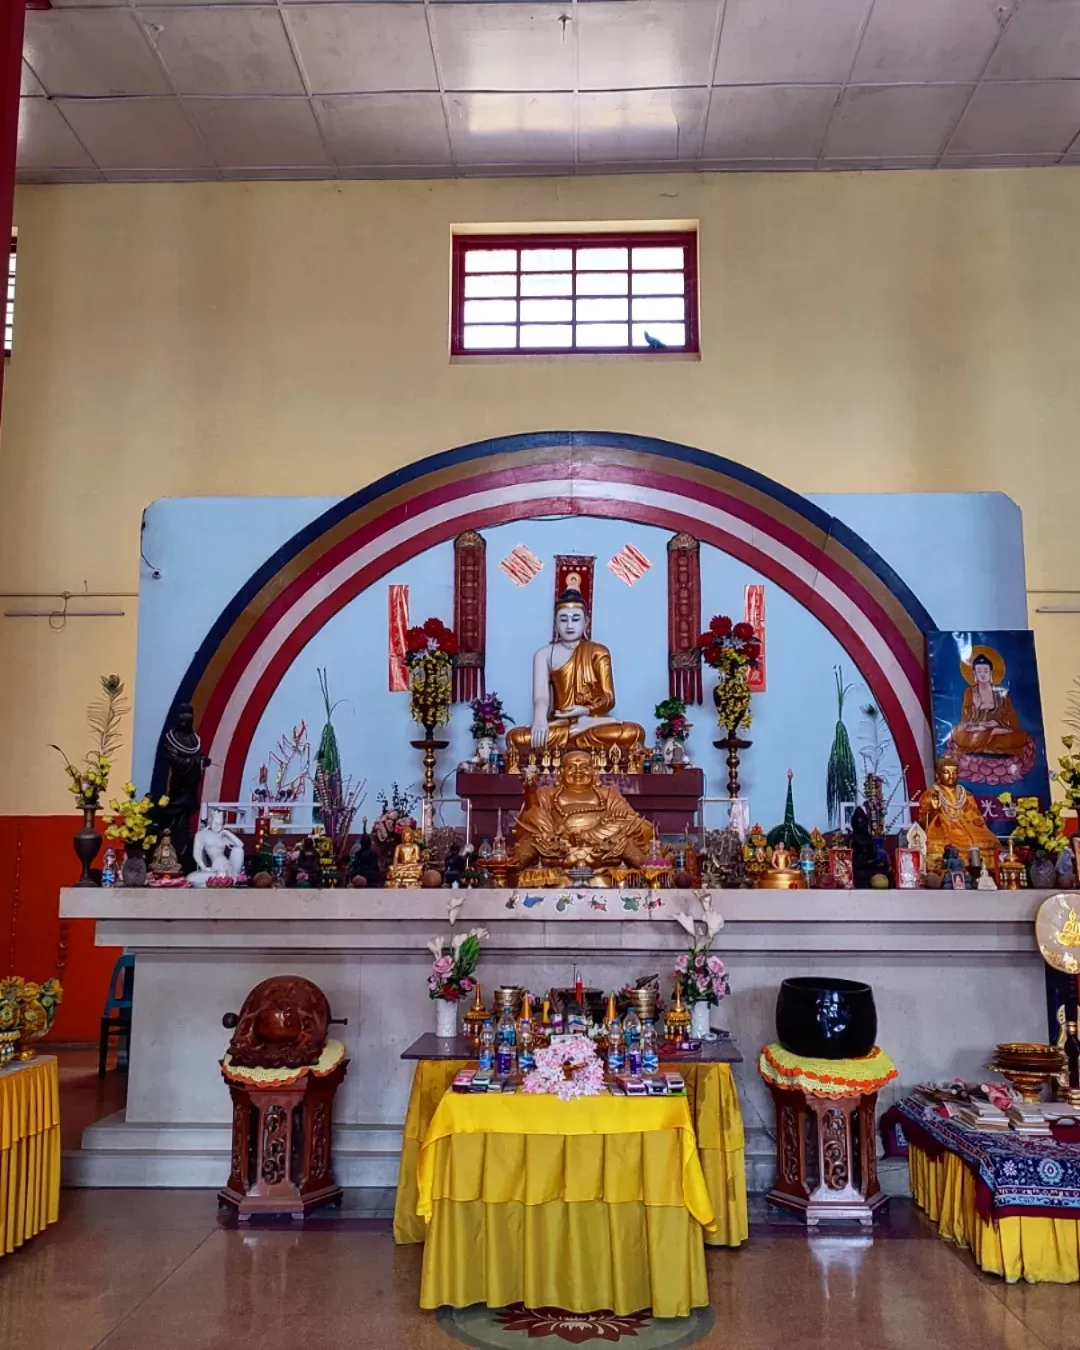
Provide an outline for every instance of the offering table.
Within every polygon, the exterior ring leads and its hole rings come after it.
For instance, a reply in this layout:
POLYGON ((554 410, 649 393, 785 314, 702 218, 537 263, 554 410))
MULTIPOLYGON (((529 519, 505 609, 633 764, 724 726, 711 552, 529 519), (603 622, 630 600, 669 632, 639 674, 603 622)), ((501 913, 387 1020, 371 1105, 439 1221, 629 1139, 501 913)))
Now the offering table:
MULTIPOLYGON (((722 1039, 703 1044, 701 1054, 669 1060, 661 1053, 661 1072, 680 1072, 686 1083, 686 1099, 694 1129, 698 1157, 716 1223, 705 1232, 705 1245, 738 1247, 747 1237, 746 1173, 744 1152, 745 1134, 732 1068, 743 1060, 732 1040, 722 1039)), ((475 1048, 464 1036, 448 1041, 427 1033, 405 1051, 401 1059, 417 1061, 403 1132, 401 1165, 395 1199, 394 1238, 400 1244, 425 1242, 428 1227, 418 1211, 419 1191, 418 1173, 421 1151, 438 1108, 456 1073, 477 1058, 475 1048)))
MULTIPOLYGON (((229 1038, 220 1021, 261 978, 292 973, 311 979, 327 993, 352 1065, 335 1103, 335 1175, 342 1186, 395 1186, 413 1068, 399 1055, 435 1023, 425 984, 431 957, 424 943, 447 928, 448 890, 116 890, 66 889, 61 896, 62 918, 95 918, 97 945, 127 948, 137 956, 127 1110, 87 1128, 81 1152, 66 1160, 68 1181, 81 1185, 221 1187, 228 1174, 231 1111, 218 1065, 229 1038)), ((865 980, 874 987, 881 1035, 902 1070, 903 1080, 882 1094, 882 1108, 924 1077, 980 1076, 988 1051, 999 1041, 1046 1037, 1043 965, 1033 938, 1033 918, 1045 892, 715 891, 726 924, 715 944, 730 969, 733 993, 712 1015, 742 1046, 755 1048, 775 1039, 774 1006, 784 976, 830 974, 865 980)), ((489 929, 477 975, 486 989, 499 982, 538 989, 572 984, 575 966, 587 984, 611 989, 659 971, 667 995, 674 957, 685 948, 686 936, 672 918, 681 909, 701 913, 690 892, 659 890, 660 908, 647 909, 648 892, 479 890, 455 893, 465 900, 456 927, 489 929)), ((773 1115, 766 1091, 753 1070, 734 1067, 747 1128, 747 1171, 750 1190, 767 1190, 774 1180, 773 1147, 764 1127, 773 1115)))

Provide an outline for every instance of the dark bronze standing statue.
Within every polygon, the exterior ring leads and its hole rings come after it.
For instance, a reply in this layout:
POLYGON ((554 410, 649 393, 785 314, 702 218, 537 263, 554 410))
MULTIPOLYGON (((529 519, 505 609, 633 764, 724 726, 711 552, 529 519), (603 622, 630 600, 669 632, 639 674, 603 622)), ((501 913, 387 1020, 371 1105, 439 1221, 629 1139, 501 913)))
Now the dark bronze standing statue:
POLYGON ((178 706, 174 724, 165 731, 161 745, 161 754, 168 768, 167 788, 168 805, 159 811, 159 833, 167 829, 171 832, 171 840, 185 875, 196 869, 193 851, 193 820, 199 810, 202 776, 210 761, 202 752, 201 741, 194 727, 194 711, 191 704, 185 703, 178 706))

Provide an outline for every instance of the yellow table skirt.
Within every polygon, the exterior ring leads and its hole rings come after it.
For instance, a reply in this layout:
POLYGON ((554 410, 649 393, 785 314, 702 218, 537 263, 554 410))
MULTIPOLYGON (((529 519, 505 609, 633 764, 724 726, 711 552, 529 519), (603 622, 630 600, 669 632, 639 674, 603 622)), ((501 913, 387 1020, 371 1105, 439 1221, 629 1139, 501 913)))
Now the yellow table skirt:
MULTIPOLYGON (((698 1154, 716 1224, 715 1231, 704 1233, 707 1245, 738 1247, 748 1236, 743 1124, 734 1079, 729 1064, 682 1062, 663 1066, 682 1073, 687 1085, 687 1101, 696 1132, 698 1154)), ((426 1136, 438 1106, 454 1077, 469 1061, 420 1061, 416 1068, 403 1134, 402 1156, 394 1213, 394 1238, 397 1243, 424 1242, 426 1234, 425 1220, 417 1214, 418 1195, 417 1172, 421 1143, 426 1136)))
POLYGON ((46 1057, 0 1072, 0 1256, 10 1253, 58 1219, 60 1180, 60 1139, 57 1060, 53 1057, 46 1057))
POLYGON ((947 1151, 935 1159, 909 1142, 908 1162, 911 1188, 916 1202, 937 1225, 941 1235, 963 1248, 970 1249, 977 1264, 985 1271, 1002 1276, 1007 1281, 1074 1283, 1080 1280, 1080 1221, 1062 1218, 1015 1216, 985 1220, 978 1215, 975 1203, 976 1179, 958 1155, 947 1151))

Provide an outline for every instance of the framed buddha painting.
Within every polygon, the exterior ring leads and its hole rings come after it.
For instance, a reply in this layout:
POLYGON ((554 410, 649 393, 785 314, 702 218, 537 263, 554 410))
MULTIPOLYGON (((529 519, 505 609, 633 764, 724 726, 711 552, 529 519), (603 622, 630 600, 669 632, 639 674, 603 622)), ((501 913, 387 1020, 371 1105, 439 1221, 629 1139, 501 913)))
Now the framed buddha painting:
POLYGON ((936 631, 927 635, 936 760, 948 755, 957 759, 959 783, 975 796, 985 820, 997 834, 1007 835, 1013 824, 998 796, 1003 793, 1038 797, 1044 808, 1051 794, 1033 633, 1029 630, 963 632, 936 631))

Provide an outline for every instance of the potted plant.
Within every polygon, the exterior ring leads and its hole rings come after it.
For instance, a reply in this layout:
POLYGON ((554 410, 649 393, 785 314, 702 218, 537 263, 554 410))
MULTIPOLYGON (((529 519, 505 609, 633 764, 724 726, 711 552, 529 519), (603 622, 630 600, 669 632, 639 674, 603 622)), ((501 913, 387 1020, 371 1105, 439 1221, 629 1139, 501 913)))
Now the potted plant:
POLYGON ((699 895, 703 916, 699 921, 686 912, 676 915, 676 920, 692 939, 689 951, 680 955, 675 961, 675 981, 682 990, 683 1001, 691 1007, 691 1035, 699 1040, 710 1032, 709 1010, 731 991, 724 962, 712 950, 712 944, 724 921, 721 915, 713 909, 711 896, 706 891, 699 895))
POLYGON ((658 721, 655 734, 657 744, 661 747, 664 763, 676 770, 681 770, 684 766, 684 755, 680 752, 688 737, 693 725, 686 717, 687 705, 683 698, 671 697, 657 704, 654 709, 654 714, 658 721))
POLYGON ((485 929, 477 928, 466 934, 452 934, 447 937, 435 937, 426 944, 433 957, 433 964, 427 981, 430 999, 436 1004, 436 1035, 442 1038, 453 1038, 457 1033, 457 1004, 474 990, 475 982, 472 978, 477 966, 482 943, 489 935, 485 929))
POLYGON ((121 743, 120 724, 129 709, 123 697, 124 687, 118 675, 104 675, 99 678, 103 696, 88 706, 87 720, 96 742, 84 758, 83 766, 75 766, 60 746, 52 745, 63 757, 69 782, 68 787, 83 813, 83 828, 74 836, 74 849, 83 869, 75 885, 83 887, 99 885, 91 875, 90 868, 101 847, 102 837, 94 827, 94 820, 102 795, 107 789, 114 756, 121 743))
MULTIPOLYGON (((107 823, 106 838, 124 843, 125 856, 121 871, 121 884, 126 887, 141 887, 146 883, 147 873, 146 852, 154 847, 158 837, 151 831, 154 804, 148 796, 138 798, 135 786, 130 780, 124 787, 125 797, 121 800, 110 800, 110 812, 103 814, 102 820, 107 823)), ((167 796, 158 799, 157 806, 162 809, 170 803, 167 796)))
POLYGON ((1055 885, 1056 877, 1055 858, 1068 846, 1061 824, 1067 807, 1063 803, 1051 803, 1045 812, 1040 810, 1038 797, 1021 797, 1014 800, 1011 794, 1006 792, 999 795, 998 800, 1008 807, 1015 807, 1015 825, 1012 836, 1016 843, 1027 848, 1029 853, 1028 868, 1029 882, 1033 889, 1050 889, 1055 885))
POLYGON ((475 760, 478 764, 488 765, 497 757, 499 738, 505 734, 507 723, 513 724, 513 719, 506 714, 502 701, 497 693, 493 692, 482 697, 472 700, 470 706, 473 716, 470 732, 476 744, 475 760))

